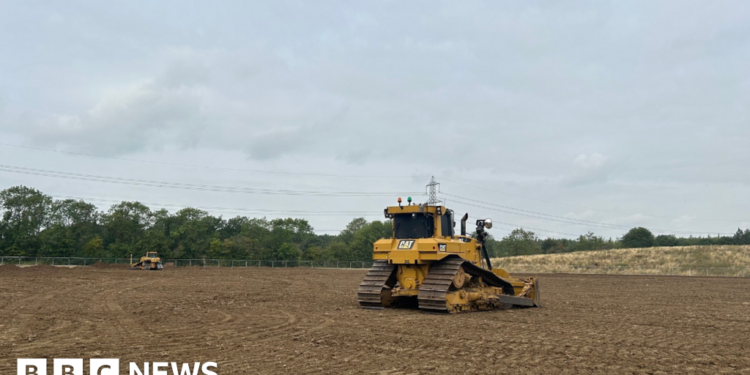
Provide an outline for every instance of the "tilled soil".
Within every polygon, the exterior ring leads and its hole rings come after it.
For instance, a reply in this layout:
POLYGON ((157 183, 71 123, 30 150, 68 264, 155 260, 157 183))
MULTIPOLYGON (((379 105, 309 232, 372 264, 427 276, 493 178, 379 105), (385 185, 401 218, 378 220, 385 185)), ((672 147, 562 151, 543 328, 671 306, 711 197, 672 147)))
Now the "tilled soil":
POLYGON ((541 275, 543 308, 447 315, 425 313, 415 310, 359 310, 355 292, 366 271, 307 269, 233 268, 168 268, 162 271, 132 271, 124 269, 81 267, 77 268, 31 267, 22 269, 0 266, 0 374, 14 374, 18 358, 53 358, 99 358, 120 358, 122 375, 127 373, 127 362, 165 361, 188 362, 218 361, 218 374, 279 373, 488 373, 544 374, 633 373, 750 373, 750 278, 721 278, 637 276, 541 275))

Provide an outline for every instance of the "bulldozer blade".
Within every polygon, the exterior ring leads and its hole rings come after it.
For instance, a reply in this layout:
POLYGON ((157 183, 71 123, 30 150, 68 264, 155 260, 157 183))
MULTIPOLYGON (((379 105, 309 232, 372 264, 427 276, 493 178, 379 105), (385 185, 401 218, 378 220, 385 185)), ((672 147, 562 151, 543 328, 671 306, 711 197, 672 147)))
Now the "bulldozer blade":
POLYGON ((510 296, 508 295, 498 295, 497 297, 500 302, 516 306, 531 307, 535 306, 534 300, 530 298, 510 296))

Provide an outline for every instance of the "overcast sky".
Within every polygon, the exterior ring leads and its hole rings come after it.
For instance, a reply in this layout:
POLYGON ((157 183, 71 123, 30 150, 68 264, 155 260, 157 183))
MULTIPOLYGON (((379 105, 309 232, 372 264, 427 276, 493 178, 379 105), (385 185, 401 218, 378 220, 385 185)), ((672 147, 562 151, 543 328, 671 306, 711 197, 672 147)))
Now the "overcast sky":
POLYGON ((609 237, 620 236, 633 226, 646 226, 655 232, 726 233, 750 226, 750 172, 750 2, 742 1, 512 1, 399 1, 343 2, 276 1, 261 2, 123 1, 0 1, 0 165, 0 188, 23 184, 57 197, 82 197, 104 208, 119 200, 137 200, 174 209, 185 206, 214 207, 208 211, 227 218, 238 215, 277 217, 305 217, 320 232, 335 233, 356 215, 382 220, 382 209, 403 193, 425 202, 424 186, 434 174, 448 206, 473 218, 490 217, 498 224, 491 232, 499 238, 518 225, 540 234, 569 237, 589 231, 609 237), (368 196, 281 195, 279 191, 394 193, 368 196), (178 183, 187 189, 132 185, 134 179, 178 183), (250 193, 193 189, 192 184, 252 189, 250 193), (120 178, 115 184, 68 177, 73 173, 120 178))

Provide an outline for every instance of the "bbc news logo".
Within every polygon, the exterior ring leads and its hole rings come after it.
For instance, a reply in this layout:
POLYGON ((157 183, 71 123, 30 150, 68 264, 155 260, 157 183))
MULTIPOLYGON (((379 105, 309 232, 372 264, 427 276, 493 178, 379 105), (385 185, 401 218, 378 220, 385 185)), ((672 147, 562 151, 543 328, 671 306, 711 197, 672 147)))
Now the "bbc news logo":
MULTIPOLYGON (((192 368, 190 363, 180 363, 180 367, 177 362, 146 362, 141 366, 134 362, 129 362, 129 375, 217 375, 218 366, 216 362, 194 362, 192 368)), ((55 358, 53 362, 53 375, 84 375, 83 359, 59 359, 55 358)), ((47 375, 47 359, 17 359, 17 375, 47 375)), ((90 375, 120 375, 119 359, 89 359, 90 375)))

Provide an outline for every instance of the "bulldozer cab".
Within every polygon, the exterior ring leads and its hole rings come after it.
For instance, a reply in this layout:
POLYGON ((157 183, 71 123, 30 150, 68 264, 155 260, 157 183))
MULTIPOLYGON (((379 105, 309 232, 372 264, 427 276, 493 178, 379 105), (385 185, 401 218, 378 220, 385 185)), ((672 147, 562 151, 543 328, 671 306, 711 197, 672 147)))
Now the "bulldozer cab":
MULTIPOLYGON (((410 199, 408 205, 402 205, 399 200, 399 206, 389 206, 384 211, 385 217, 392 220, 393 232, 391 239, 382 239, 374 243, 373 260, 385 260, 390 264, 426 264, 432 261, 437 261, 450 256, 459 256, 475 264, 479 264, 483 261, 487 264, 487 268, 491 270, 490 260, 484 247, 484 236, 479 235, 475 237, 468 236, 466 232, 466 222, 469 218, 467 213, 461 220, 461 230, 457 234, 453 211, 441 205, 413 204, 410 199)), ((483 230, 486 223, 491 226, 491 219, 477 220, 478 234, 484 234, 483 230)))
POLYGON ((149 258, 154 259, 158 257, 157 252, 147 252, 147 253, 146 257, 149 258))
POLYGON ((393 227, 393 238, 398 239, 414 239, 440 237, 451 237, 455 236, 454 226, 455 228, 454 214, 452 210, 448 210, 443 207, 428 207, 408 206, 405 210, 401 207, 395 207, 386 209, 386 218, 392 219, 393 227))
POLYGON ((436 215, 429 213, 406 213, 393 215, 393 219, 394 237, 398 239, 410 239, 440 237, 450 237, 454 236, 454 229, 455 223, 453 219, 453 210, 448 210, 444 215, 436 215), (436 220, 440 220, 440 226, 436 225, 436 220))

